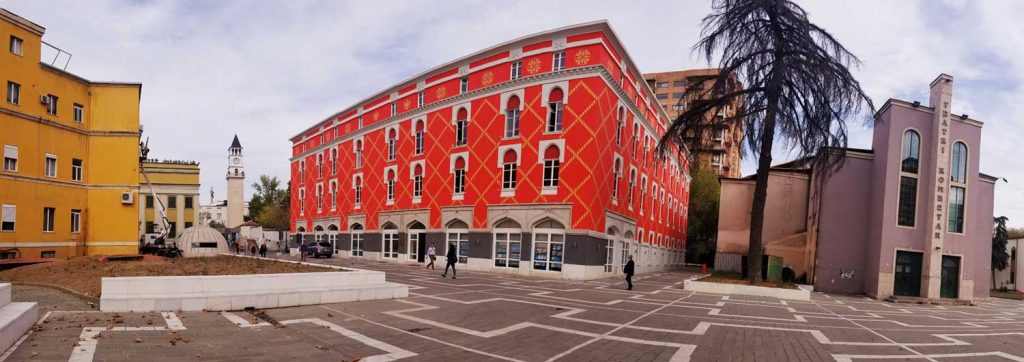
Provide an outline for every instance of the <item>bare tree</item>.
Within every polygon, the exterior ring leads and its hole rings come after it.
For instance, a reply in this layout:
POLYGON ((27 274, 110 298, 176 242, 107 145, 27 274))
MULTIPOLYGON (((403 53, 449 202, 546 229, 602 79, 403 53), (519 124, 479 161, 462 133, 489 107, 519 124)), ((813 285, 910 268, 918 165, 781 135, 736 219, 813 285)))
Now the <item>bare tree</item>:
POLYGON ((847 147, 847 130, 845 119, 860 114, 863 104, 873 113, 875 107, 847 68, 859 65, 860 61, 825 30, 811 23, 804 9, 789 0, 713 0, 712 13, 702 21, 702 38, 693 48, 711 62, 718 56, 720 73, 703 84, 690 85, 685 98, 693 100, 673 122, 659 144, 659 150, 666 151, 669 144, 683 144, 688 135, 705 144, 710 142, 716 119, 707 115, 716 114, 727 107, 739 105, 738 110, 725 121, 738 120, 744 124, 747 155, 757 155, 758 162, 751 214, 748 259, 749 276, 752 283, 761 282, 762 237, 769 172, 772 160, 772 149, 778 136, 783 146, 811 163, 818 186, 842 164, 843 154, 834 150, 847 147), (745 86, 738 88, 737 81, 745 86))

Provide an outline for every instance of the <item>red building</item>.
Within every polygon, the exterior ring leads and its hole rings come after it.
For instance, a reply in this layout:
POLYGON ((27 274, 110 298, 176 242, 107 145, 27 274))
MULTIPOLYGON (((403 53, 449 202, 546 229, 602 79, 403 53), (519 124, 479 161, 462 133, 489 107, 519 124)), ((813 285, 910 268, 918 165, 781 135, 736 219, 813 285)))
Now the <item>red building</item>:
POLYGON ((683 262, 689 177, 681 152, 656 156, 653 145, 666 128, 667 116, 607 22, 595 22, 551 30, 503 43, 429 70, 393 86, 323 120, 292 138, 291 179, 291 231, 308 241, 324 241, 335 245, 338 256, 405 262, 423 262, 428 247, 434 246, 442 266, 448 245, 455 245, 462 268, 576 279, 602 278, 618 273, 627 255, 633 255, 640 272, 670 269, 683 262))

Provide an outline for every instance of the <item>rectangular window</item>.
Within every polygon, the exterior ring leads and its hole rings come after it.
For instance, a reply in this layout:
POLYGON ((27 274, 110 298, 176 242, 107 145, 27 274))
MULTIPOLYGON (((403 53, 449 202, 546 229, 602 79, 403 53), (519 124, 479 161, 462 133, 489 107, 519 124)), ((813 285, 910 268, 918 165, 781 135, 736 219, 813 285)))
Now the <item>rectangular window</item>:
POLYGON ((13 35, 10 36, 9 48, 10 52, 14 54, 19 56, 23 54, 23 40, 13 35))
POLYGON ((414 192, 413 194, 414 198, 418 198, 422 197, 422 185, 423 179, 422 175, 416 175, 414 178, 414 192))
POLYGON ((538 233, 534 237, 533 269, 537 270, 562 271, 562 261, 564 246, 564 235, 560 234, 538 233))
POLYGON ((18 156, 18 147, 14 146, 6 145, 4 147, 4 171, 13 172, 17 172, 18 156))
POLYGON ((51 155, 47 154, 45 157, 45 176, 48 177, 55 178, 57 174, 57 158, 55 155, 51 155))
POLYGON ((563 70, 565 65, 565 51, 560 51, 555 53, 553 57, 553 61, 552 70, 557 71, 563 70))
POLYGON ((360 184, 357 184, 355 188, 354 197, 354 202, 356 206, 360 205, 361 203, 361 193, 362 189, 360 184))
POLYGON ((460 79, 460 94, 467 93, 469 89, 469 81, 468 77, 463 77, 461 78, 460 79))
POLYGON ((145 208, 150 209, 154 207, 154 200, 153 196, 146 196, 145 204, 145 208))
POLYGON ((673 87, 683 87, 685 86, 685 82, 683 81, 674 81, 673 83, 673 87))
POLYGON ((72 171, 71 169, 72 181, 82 182, 82 160, 78 159, 72 159, 72 171))
POLYGON ((506 111, 505 132, 505 138, 511 138, 519 136, 520 110, 516 109, 510 109, 506 111))
POLYGON ((352 234, 351 247, 351 252, 352 256, 364 256, 363 245, 363 232, 357 232, 352 234))
POLYGON ((917 185, 918 181, 915 177, 901 176, 900 183, 898 210, 898 226, 914 227, 916 218, 916 207, 917 185))
POLYGON ((672 105, 671 108, 672 110, 677 111, 682 111, 684 110, 684 106, 682 105, 672 105))
POLYGON ((194 225, 193 222, 185 222, 184 224, 186 229, 190 228, 194 225))
POLYGON ((8 81, 7 86, 7 94, 6 99, 8 103, 16 104, 20 104, 20 84, 8 81))
POLYGON ((514 191, 516 187, 517 181, 517 164, 513 163, 504 163, 503 168, 502 187, 503 191, 514 191))
POLYGON ((606 261, 604 271, 607 273, 613 272, 615 270, 613 265, 615 241, 613 240, 607 240, 606 245, 606 261))
POLYGON ((662 100, 668 99, 668 94, 666 93, 660 93, 656 95, 657 99, 662 100))
POLYGON ((58 115, 58 97, 51 94, 48 94, 46 103, 47 109, 47 113, 51 115, 58 115))
POLYGON ((949 222, 947 231, 953 233, 964 233, 964 219, 965 197, 965 188, 954 186, 950 188, 949 199, 949 214, 948 218, 949 222))
POLYGON ((455 174, 454 181, 453 193, 458 194, 463 194, 465 191, 465 169, 456 169, 454 173, 455 174))
POLYGON ((177 206, 177 197, 174 195, 169 195, 167 200, 168 202, 168 208, 171 209, 176 208, 177 206))
POLYGON ((656 84, 656 88, 667 88, 668 86, 668 82, 659 82, 656 84))
POLYGON ((156 233, 155 228, 155 223, 151 221, 147 221, 145 225, 145 229, 147 234, 152 234, 156 233))
POLYGON ((425 95, 423 91, 419 91, 417 97, 417 103, 418 107, 422 107, 424 105, 425 99, 425 95))
POLYGON ((54 232, 54 226, 55 208, 48 207, 44 207, 43 214, 43 232, 54 232))
POLYGON ((559 160, 556 159, 544 160, 543 180, 543 184, 542 184, 544 188, 557 188, 559 181, 559 160))
POLYGON ((395 160, 396 156, 396 144, 397 140, 393 138, 388 140, 388 160, 392 161, 395 160))
POLYGON ((563 108, 563 102, 550 102, 549 105, 549 112, 547 125, 546 132, 562 132, 563 108))
POLYGON ((683 98, 683 94, 685 93, 681 93, 677 92, 672 94, 672 98, 676 99, 680 99, 683 98))
POLYGON ((71 233, 79 233, 80 229, 81 211, 79 210, 73 209, 71 212, 70 222, 71 220, 70 229, 71 233))
POLYGON ((187 209, 192 209, 193 207, 193 197, 191 196, 185 196, 184 199, 184 208, 187 209))
POLYGON ((722 154, 718 153, 716 153, 712 155, 711 164, 715 166, 720 166, 722 163, 722 154))
POLYGON ((516 61, 511 64, 510 80, 514 80, 519 79, 521 75, 521 61, 516 61))
POLYGON ((394 201, 394 196, 395 192, 394 188, 394 179, 389 179, 387 182, 387 201, 392 202, 394 201))
POLYGON ((0 232, 11 232, 15 231, 16 213, 16 205, 10 205, 4 204, 0 210, 0 232))
POLYGON ((80 104, 74 103, 73 106, 73 119, 75 122, 82 123, 84 119, 84 106, 80 104))
POLYGON ((515 232, 495 232, 495 267, 519 268, 521 256, 521 242, 522 234, 515 232))
POLYGON ((330 190, 331 208, 332 210, 336 210, 337 206, 337 184, 332 182, 330 185, 330 190))
POLYGON ((55 251, 50 250, 48 251, 41 251, 40 256, 40 257, 45 259, 47 258, 51 259, 56 258, 56 254, 55 251))
POLYGON ((419 155, 423 154, 424 138, 424 132, 418 130, 415 134, 415 154, 419 155))
POLYGON ((463 146, 467 144, 467 120, 456 120, 456 146, 463 146))
POLYGON ((393 116, 397 114, 397 103, 393 102, 392 102, 390 106, 390 114, 393 116))

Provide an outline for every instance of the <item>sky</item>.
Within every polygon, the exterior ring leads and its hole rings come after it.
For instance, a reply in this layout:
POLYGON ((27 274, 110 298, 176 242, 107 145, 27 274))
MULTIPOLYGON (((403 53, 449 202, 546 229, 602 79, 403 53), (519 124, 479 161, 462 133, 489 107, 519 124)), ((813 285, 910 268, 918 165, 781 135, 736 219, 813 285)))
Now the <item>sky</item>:
MULTIPOLYGON (((710 1, 395 1, 206 1, 100 0, 78 1, 3 0, 0 6, 47 28, 44 40, 74 55, 66 70, 95 81, 142 82, 141 120, 154 158, 193 160, 201 162, 201 203, 208 204, 211 187, 219 200, 226 197, 227 148, 236 133, 243 145, 249 185, 263 173, 287 181, 291 136, 362 99, 435 66, 510 39, 566 25, 607 18, 642 73, 706 67, 710 64, 690 49, 699 37, 701 20, 710 10, 710 1)), ((1024 226, 1024 162, 1013 146, 1024 136, 1024 28, 1018 22, 1024 15, 1024 1, 966 0, 918 1, 864 0, 846 1, 797 1, 809 12, 810 20, 830 32, 863 62, 853 72, 877 107, 890 98, 928 103, 928 85, 940 72, 954 76, 952 111, 983 122, 980 171, 1007 179, 996 186, 995 214, 1009 216, 1011 225, 1024 226)), ((871 148, 871 128, 861 120, 850 120, 850 147, 871 148)), ((745 156, 743 174, 755 172, 754 158, 745 156)), ((791 157, 783 150, 775 150, 775 164, 791 157)))

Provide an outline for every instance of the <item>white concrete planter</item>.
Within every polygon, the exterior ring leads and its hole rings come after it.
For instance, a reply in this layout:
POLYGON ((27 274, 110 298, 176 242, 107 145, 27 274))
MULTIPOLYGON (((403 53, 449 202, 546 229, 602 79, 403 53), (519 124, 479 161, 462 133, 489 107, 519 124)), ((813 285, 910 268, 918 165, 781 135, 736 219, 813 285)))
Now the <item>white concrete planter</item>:
POLYGON ((197 276, 117 277, 103 277, 100 310, 106 312, 190 311, 214 311, 241 310, 247 308, 273 308, 306 305, 400 298, 408 297, 408 285, 385 282, 385 273, 377 271, 346 269, 348 271, 334 271, 318 273, 257 274, 247 275, 197 276))
POLYGON ((684 290, 702 293, 736 295, 744 295, 768 297, 791 300, 797 300, 806 301, 810 300, 810 291, 799 289, 791 289, 775 288, 736 284, 705 282, 690 280, 684 281, 684 290))

